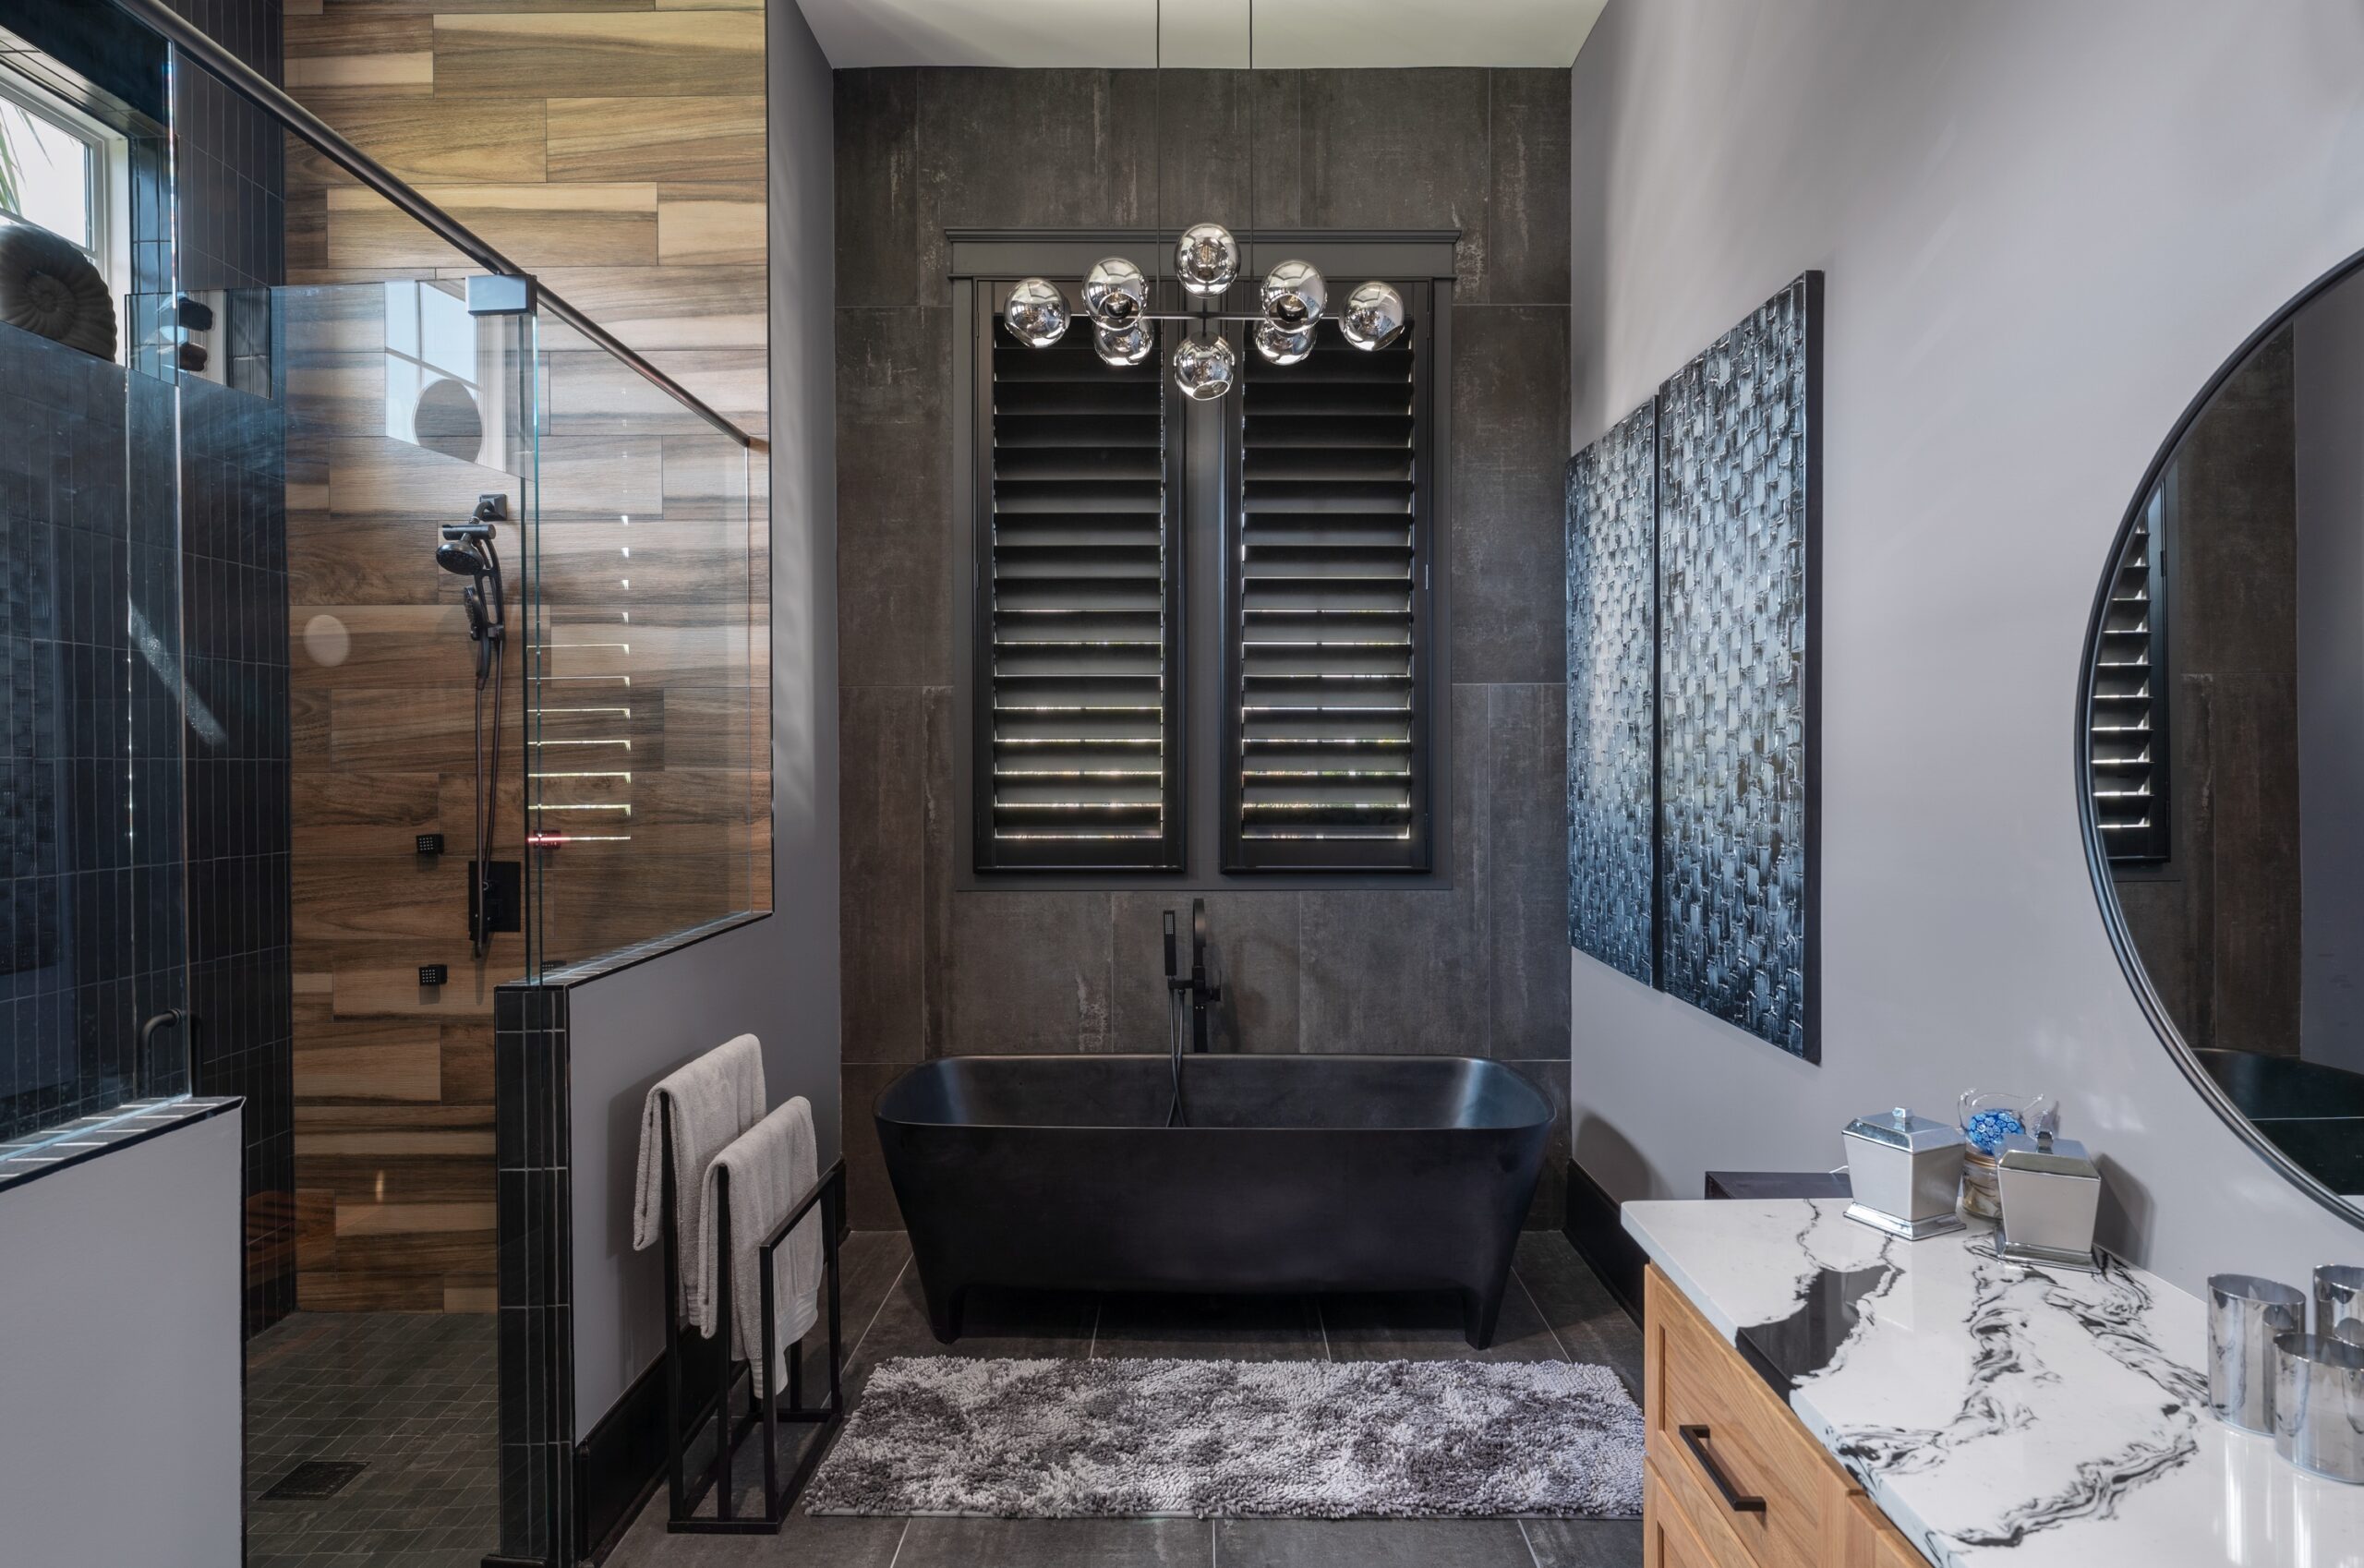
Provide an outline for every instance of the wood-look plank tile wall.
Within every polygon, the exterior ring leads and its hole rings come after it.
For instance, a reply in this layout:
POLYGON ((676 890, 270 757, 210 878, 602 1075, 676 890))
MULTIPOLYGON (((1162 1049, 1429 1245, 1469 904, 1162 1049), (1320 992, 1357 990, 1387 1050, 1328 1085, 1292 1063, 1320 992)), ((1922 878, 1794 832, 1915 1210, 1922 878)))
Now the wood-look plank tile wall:
MULTIPOLYGON (((300 1305, 306 1309, 488 1310, 493 1303, 491 987, 523 970, 521 939, 505 935, 481 965, 466 952, 464 870, 472 828, 471 681, 458 580, 433 567, 434 526, 464 517, 479 490, 520 488, 510 476, 389 438, 383 301, 367 290, 292 293, 286 313, 294 777, 296 1109, 300 1305), (441 831, 452 851, 432 862, 412 853, 413 834, 441 831), (448 963, 451 983, 422 990, 417 966, 448 963)), ((766 427, 765 18, 754 0, 287 0, 287 85, 371 155, 759 439, 766 427)), ((607 752, 575 751, 548 799, 594 807, 571 826, 629 804, 632 843, 560 849, 547 921, 573 957, 736 908, 769 905, 764 518, 768 462, 664 409, 600 356, 561 344, 548 357, 539 550, 548 629, 540 670, 632 694, 616 713, 550 721, 543 738, 594 740, 607 752)), ((310 150, 290 141, 287 175, 289 283, 301 286, 463 277, 474 268, 310 150)), ((524 802, 513 783, 502 791, 503 859, 516 857, 524 802)), ((508 756, 527 739, 512 703, 508 756)))

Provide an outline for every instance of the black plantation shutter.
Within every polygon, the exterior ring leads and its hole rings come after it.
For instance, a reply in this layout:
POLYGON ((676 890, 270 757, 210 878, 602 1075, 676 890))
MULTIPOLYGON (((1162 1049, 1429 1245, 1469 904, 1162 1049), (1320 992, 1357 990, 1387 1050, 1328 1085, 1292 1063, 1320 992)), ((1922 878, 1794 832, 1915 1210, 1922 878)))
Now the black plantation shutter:
POLYGON ((2089 741, 2094 819, 2112 862, 2161 862, 2169 857, 2166 646, 2165 570, 2166 485, 2164 481, 2134 525, 2111 581, 2093 675, 2089 741))
POLYGON ((1161 355, 1134 368, 1110 368, 1096 356, 1089 321, 1078 322, 1055 346, 1037 350, 1014 340, 998 320, 1008 283, 978 284, 974 397, 979 502, 975 668, 975 866, 981 871, 1034 868, 1176 869, 1180 864, 1177 550, 1169 520, 1168 403, 1161 355))
POLYGON ((1429 292, 1427 284, 1401 283, 1413 324, 1390 348, 1366 353, 1345 343, 1333 320, 1321 322, 1314 355, 1297 365, 1278 368, 1247 351, 1236 401, 1236 507, 1226 543, 1224 850, 1226 870, 1428 870, 1430 856, 1428 665, 1430 659, 1429 292))

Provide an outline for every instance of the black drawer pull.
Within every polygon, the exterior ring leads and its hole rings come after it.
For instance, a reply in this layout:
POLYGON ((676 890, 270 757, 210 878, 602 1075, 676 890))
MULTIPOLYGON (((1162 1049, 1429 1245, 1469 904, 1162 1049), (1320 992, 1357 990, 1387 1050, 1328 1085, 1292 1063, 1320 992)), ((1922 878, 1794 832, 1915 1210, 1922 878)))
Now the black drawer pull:
POLYGON ((1679 1436, 1721 1495, 1728 1507, 1734 1512, 1764 1514, 1767 1507, 1764 1498, 1741 1494, 1706 1451, 1704 1443, 1710 1434, 1709 1428, 1704 1425, 1683 1425, 1678 1428, 1679 1436))

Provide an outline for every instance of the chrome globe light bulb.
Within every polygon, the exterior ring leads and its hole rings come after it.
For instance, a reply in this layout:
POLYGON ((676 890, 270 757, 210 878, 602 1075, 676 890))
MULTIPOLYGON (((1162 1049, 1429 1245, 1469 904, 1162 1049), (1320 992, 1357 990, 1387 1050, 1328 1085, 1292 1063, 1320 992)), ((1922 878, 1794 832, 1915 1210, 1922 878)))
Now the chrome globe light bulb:
POLYGON ((1061 290, 1043 278, 1030 277, 1014 285, 1006 302, 1003 320, 1014 336, 1033 348, 1050 347, 1064 336, 1071 319, 1068 305, 1061 290))
POLYGON ((1186 340, 1173 354, 1176 384, 1186 395, 1196 401, 1211 401, 1224 396, 1231 388, 1236 373, 1236 357, 1228 341, 1219 334, 1209 340, 1186 340))
POLYGON ((1372 352, 1391 344, 1404 331, 1408 318, 1401 294, 1389 283, 1371 280, 1357 286, 1349 296, 1339 324, 1343 334, 1352 345, 1372 352))
POLYGON ((1314 332, 1311 325, 1290 331, 1269 319, 1256 324, 1252 335, 1255 346, 1264 358, 1277 366, 1288 366, 1299 363, 1309 357, 1314 346, 1314 332))
POLYGON ((1122 257, 1110 257, 1095 262, 1083 282, 1082 297, 1085 312, 1103 329, 1120 330, 1136 323, 1148 310, 1148 283, 1139 266, 1122 257))
POLYGON ((1206 222, 1185 230, 1177 242, 1176 259, 1177 274, 1185 289, 1196 296, 1221 295, 1236 279, 1240 254, 1234 235, 1220 224, 1206 222))
POLYGON ((1096 325, 1094 329, 1095 348, 1101 360, 1114 368, 1127 368, 1140 365, 1148 357, 1153 346, 1153 338, 1148 322, 1137 321, 1120 329, 1096 325))
POLYGON ((1326 283, 1316 268, 1299 259, 1282 261, 1265 277, 1260 293, 1260 308, 1269 321, 1288 332, 1309 327, 1321 319, 1326 305, 1326 283))

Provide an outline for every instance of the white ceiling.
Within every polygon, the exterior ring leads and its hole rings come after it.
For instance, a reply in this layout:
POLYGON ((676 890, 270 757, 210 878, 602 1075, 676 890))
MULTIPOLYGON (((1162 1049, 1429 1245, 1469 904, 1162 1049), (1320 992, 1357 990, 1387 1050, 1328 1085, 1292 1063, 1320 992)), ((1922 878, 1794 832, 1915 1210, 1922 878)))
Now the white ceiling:
MULTIPOLYGON (((1150 66, 1159 58, 1159 0, 800 0, 802 11, 833 66, 1150 66)), ((1264 0, 1254 7, 1254 65, 1260 68, 1436 66, 1568 66, 1590 30, 1606 0, 1264 0)), ((1237 68, 1248 65, 1250 0, 1163 0, 1163 64, 1175 66, 1237 68)))

